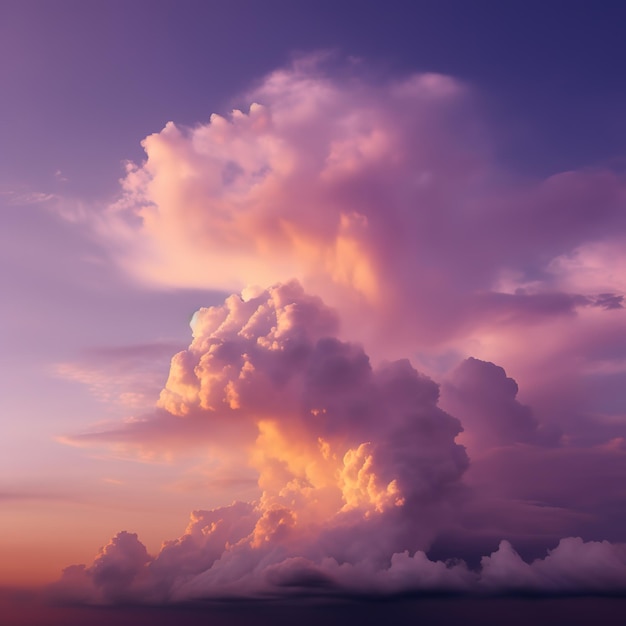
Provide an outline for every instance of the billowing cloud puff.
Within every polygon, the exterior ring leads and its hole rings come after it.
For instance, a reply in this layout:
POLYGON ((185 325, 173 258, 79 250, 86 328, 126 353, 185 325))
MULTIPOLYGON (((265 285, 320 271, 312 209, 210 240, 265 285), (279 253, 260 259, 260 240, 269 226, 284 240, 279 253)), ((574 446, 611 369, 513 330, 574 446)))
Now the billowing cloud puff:
MULTIPOLYGON (((374 299, 384 287, 372 241, 381 227, 397 229, 409 209, 401 199, 388 205, 386 217, 379 214, 378 203, 389 195, 388 183, 410 173, 407 183, 419 197, 436 195, 431 188, 430 178, 470 177, 474 170, 471 156, 456 144, 454 127, 444 131, 443 118, 451 122, 458 104, 465 99, 465 87, 448 77, 437 75, 416 76, 393 85, 381 96, 368 85, 355 82, 342 88, 307 64, 272 74, 248 97, 255 101, 245 113, 236 109, 227 119, 214 114, 208 124, 184 130, 171 123, 144 141, 147 159, 143 165, 129 165, 122 197, 114 208, 138 216, 140 227, 129 226, 128 236, 145 244, 129 261, 139 271, 154 280, 239 289, 249 283, 266 284, 296 276, 323 281, 374 299), (156 255, 148 261, 146 247, 156 255), (434 124, 438 127, 435 133, 428 130, 434 124)), ((446 180, 436 180, 435 188, 443 187, 446 180)), ((392 190, 401 197, 403 189, 392 190)))
POLYGON ((624 591, 626 587, 626 544, 612 544, 606 541, 598 542, 584 542, 580 537, 570 537, 561 540, 556 548, 550 551, 544 559, 538 559, 530 563, 525 563, 515 551, 509 542, 503 541, 496 552, 481 560, 482 571, 480 583, 489 589, 515 591, 536 591, 550 593, 602 592, 607 593, 624 591))
POLYGON ((83 565, 77 565, 66 568, 63 573, 63 582, 66 589, 71 590, 72 598, 84 601, 92 601, 96 599, 102 602, 111 603, 136 600, 142 589, 142 583, 147 577, 145 566, 152 561, 145 547, 138 539, 137 534, 121 531, 107 545, 102 548, 88 569, 83 565), (97 589, 97 595, 93 594, 97 589))
POLYGON ((545 432, 532 412, 531 408, 517 401, 518 385, 512 378, 507 377, 503 368, 474 358, 464 360, 444 382, 442 402, 446 409, 459 418, 464 426, 463 443, 472 451, 490 450, 496 447, 510 445, 515 443, 540 444, 557 443, 559 432, 545 432))
MULTIPOLYGON (((453 441, 461 429, 458 421, 437 407, 438 385, 417 373, 407 361, 390 362, 374 369, 361 346, 336 340, 337 318, 319 299, 305 294, 298 283, 275 286, 247 300, 231 295, 222 306, 199 310, 192 322, 194 337, 190 347, 173 358, 169 377, 159 399, 159 406, 181 420, 194 419, 242 423, 239 445, 250 448, 250 463, 258 470, 263 516, 256 528, 256 542, 262 542, 282 525, 288 535, 305 525, 336 524, 340 535, 344 519, 352 530, 356 519, 369 519, 367 526, 375 527, 383 514, 398 527, 398 541, 412 541, 418 548, 431 533, 430 510, 449 491, 455 489, 467 463, 464 449, 453 441), (420 523, 407 521, 420 508, 420 523), (245 433, 255 437, 245 442, 245 433)), ((340 544, 346 554, 359 539, 353 531, 340 544)), ((335 541, 328 530, 328 545, 335 541)), ((388 547, 378 546, 383 555, 388 547)))
MULTIPOLYGON (((362 347, 336 339, 337 316, 317 298, 307 295, 296 281, 242 298, 230 295, 223 305, 199 310, 192 320, 193 340, 188 349, 173 356, 170 375, 158 401, 160 411, 169 414, 170 425, 177 422, 184 433, 186 423, 218 423, 211 433, 214 438, 227 431, 238 433, 237 447, 246 451, 248 463, 257 471, 260 498, 252 504, 239 503, 210 512, 196 512, 184 537, 166 545, 150 566, 150 573, 171 593, 190 576, 185 585, 213 585, 227 577, 237 589, 252 570, 289 559, 334 560, 338 563, 368 563, 374 569, 387 565, 393 553, 427 548, 436 531, 437 525, 450 516, 450 506, 463 490, 459 481, 468 464, 464 448, 455 442, 461 423, 438 407, 438 385, 420 374, 405 360, 385 363, 374 369, 362 347)), ((116 596, 118 589, 105 585, 106 572, 114 570, 135 581, 134 559, 118 560, 119 545, 131 542, 128 535, 119 535, 104 551, 88 574, 105 599, 116 596)), ((277 570, 271 575, 282 580, 288 570, 277 570)), ((139 423, 148 429, 155 424, 139 423)))
POLYGON ((621 253, 613 233, 623 230, 626 195, 623 180, 613 172, 593 170, 561 173, 541 182, 522 181, 502 172, 493 160, 490 133, 477 111, 471 89, 460 81, 439 74, 419 74, 381 84, 353 73, 336 78, 311 58, 270 74, 245 96, 246 106, 192 128, 181 128, 172 122, 144 140, 145 162, 128 165, 121 196, 99 225, 121 264, 143 279, 156 283, 238 290, 250 284, 267 285, 296 278, 339 310, 350 323, 344 331, 352 340, 367 331, 387 347, 405 348, 408 341, 421 348, 446 344, 496 325, 528 327, 545 319, 562 318, 597 302, 618 302, 625 281, 614 261, 621 253))

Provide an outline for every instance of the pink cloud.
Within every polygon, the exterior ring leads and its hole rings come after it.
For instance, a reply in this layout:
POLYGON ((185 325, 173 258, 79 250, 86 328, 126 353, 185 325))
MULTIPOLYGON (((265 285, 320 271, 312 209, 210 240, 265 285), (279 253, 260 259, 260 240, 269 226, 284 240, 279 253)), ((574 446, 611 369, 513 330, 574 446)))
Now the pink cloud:
MULTIPOLYGON (((625 496, 614 481, 602 488, 603 471, 613 476, 622 464, 626 346, 618 339, 626 330, 623 275, 619 267, 626 198, 623 178, 612 172, 591 169, 556 174, 544 181, 528 181, 499 169, 470 87, 450 77, 427 74, 376 84, 362 77, 338 80, 311 60, 268 75, 246 96, 250 106, 189 129, 172 123, 144 140, 145 162, 128 165, 120 197, 96 223, 120 266, 148 284, 201 287, 243 292, 194 314, 192 344, 172 358, 168 377, 153 412, 114 427, 67 438, 78 445, 115 445, 149 454, 173 454, 208 443, 225 464, 240 463, 258 476, 258 499, 195 514, 185 534, 133 569, 124 565, 135 597, 180 599, 343 590, 357 593, 436 589, 574 591, 597 590, 590 581, 596 563, 611 563, 607 589, 623 589, 624 558, 621 545, 565 539, 545 558, 531 562, 515 552, 510 541, 522 539, 536 551, 567 532, 595 539, 607 533, 623 541, 609 513, 611 498, 621 507, 625 496), (456 531, 462 543, 478 536, 505 541, 478 568, 426 558, 433 541, 456 531), (438 384, 414 368, 412 361, 443 377, 441 403, 438 384), (578 477, 585 493, 570 493, 567 472, 578 477), (565 563, 579 572, 567 578, 565 563)), ((97 578, 95 566, 67 573, 82 580, 97 601, 113 599, 119 591, 97 578)), ((117 551, 129 549, 131 565, 145 557, 134 541, 119 535, 97 562, 117 563, 117 551)))
POLYGON ((120 534, 89 568, 69 568, 61 585, 65 592, 100 602, 116 602, 127 592, 135 599, 183 600, 193 598, 317 592, 388 593, 416 590, 478 590, 489 586, 501 560, 510 559, 519 568, 496 589, 504 590, 528 583, 534 590, 545 590, 541 578, 525 578, 528 564, 509 554, 506 542, 478 573, 463 565, 427 559, 425 552, 440 535, 455 531, 461 541, 472 541, 472 528, 481 528, 485 536, 521 538, 538 546, 559 536, 560 531, 585 526, 591 532, 608 531, 588 516, 591 508, 605 506, 619 486, 607 483, 603 495, 596 489, 603 467, 615 474, 624 456, 620 448, 555 448, 560 439, 545 430, 530 408, 517 401, 518 386, 499 366, 472 358, 462 363, 444 385, 443 404, 462 418, 468 431, 463 434, 473 461, 468 473, 468 457, 457 441, 462 424, 439 407, 439 386, 402 359, 374 367, 361 346, 337 339, 338 318, 319 298, 308 295, 296 281, 241 298, 230 295, 223 305, 199 310, 192 320, 193 339, 188 349, 176 354, 155 415, 127 425, 73 438, 81 444, 120 444, 141 449, 188 448, 206 441, 251 468, 258 475, 258 500, 195 513, 183 537, 166 543, 156 557, 145 556, 134 535, 120 534), (574 469, 584 493, 578 498, 563 489, 563 483, 574 469), (119 588, 102 573, 118 571, 128 583, 119 588), (594 492, 597 504, 584 503, 581 498, 594 492))
POLYGON ((110 603, 129 601, 136 601, 139 592, 148 576, 145 566, 152 561, 145 547, 138 539, 136 534, 123 531, 112 538, 110 542, 102 548, 88 569, 83 565, 75 565, 65 569, 59 588, 60 592, 75 601, 87 602, 110 603))
POLYGON ((382 85, 362 77, 338 80, 313 60, 271 73, 244 97, 252 103, 246 112, 237 110, 190 129, 172 124, 145 139, 146 161, 129 165, 121 196, 99 225, 122 266, 148 282, 239 290, 250 284, 265 285, 296 278, 339 310, 349 322, 348 337, 359 339, 366 333, 376 340, 376 350, 404 347, 408 341, 423 348, 446 344, 499 323, 504 318, 520 329, 574 311, 599 294, 623 291, 623 280, 614 269, 608 281, 602 274, 616 253, 615 230, 623 228, 624 181, 611 171, 593 170, 559 173, 544 181, 526 181, 502 172, 492 158, 488 126, 481 117, 470 87, 450 77, 430 74, 416 75, 382 85), (571 278, 582 262, 586 270, 584 283, 571 278))
POLYGON ((403 549, 425 547, 432 537, 437 521, 447 514, 440 501, 453 497, 468 462, 463 448, 453 441, 460 430, 460 422, 438 408, 438 385, 418 373, 407 360, 386 363, 374 369, 362 347, 336 339, 337 317, 317 297, 308 296, 297 282, 272 287, 246 300, 231 295, 223 305, 200 310, 192 321, 194 337, 188 349, 175 355, 155 415, 117 428, 70 438, 77 444, 109 443, 146 449, 191 447, 204 440, 219 449, 220 443, 256 471, 261 492, 256 533, 256 542, 270 541, 279 527, 288 542, 309 542, 308 536, 322 534, 328 550, 349 553, 367 550, 377 559, 395 545, 403 549), (377 543, 371 543, 372 534, 381 533, 377 543), (419 510, 419 523, 411 518, 419 510))
POLYGON ((518 385, 512 378, 506 376, 504 369, 491 363, 469 358, 461 363, 444 382, 442 393, 442 407, 460 419, 464 427, 461 439, 473 458, 473 453, 518 443, 553 445, 558 443, 561 434, 555 429, 549 430, 542 426, 534 415, 531 408, 517 401, 518 385))

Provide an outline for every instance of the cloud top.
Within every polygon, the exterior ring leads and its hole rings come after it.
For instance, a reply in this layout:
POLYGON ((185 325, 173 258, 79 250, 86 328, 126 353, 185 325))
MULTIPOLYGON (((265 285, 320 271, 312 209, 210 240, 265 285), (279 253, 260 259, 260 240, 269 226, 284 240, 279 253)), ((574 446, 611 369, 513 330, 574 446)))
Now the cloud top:
POLYGON ((145 162, 128 165, 119 198, 98 225, 121 265, 145 281, 172 286, 197 286, 239 291, 249 285, 264 286, 297 278, 305 287, 339 309, 357 338, 366 333, 388 345, 403 346, 409 341, 423 346, 447 344, 499 325, 532 326, 544 320, 565 317, 586 306, 619 307, 624 277, 609 262, 620 255, 626 197, 623 180, 611 171, 593 170, 559 173, 544 181, 529 181, 501 171, 494 157, 495 139, 482 118, 471 87, 453 78, 437 74, 418 74, 381 83, 355 71, 331 71, 314 57, 269 74, 244 98, 248 105, 225 116, 213 114, 208 122, 186 129, 171 122, 144 140, 145 162))

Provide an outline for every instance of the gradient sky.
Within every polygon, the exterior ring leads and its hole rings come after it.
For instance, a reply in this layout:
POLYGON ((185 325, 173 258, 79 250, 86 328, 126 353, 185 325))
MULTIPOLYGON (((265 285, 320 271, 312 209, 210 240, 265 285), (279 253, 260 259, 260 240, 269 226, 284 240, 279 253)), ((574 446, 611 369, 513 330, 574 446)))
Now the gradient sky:
POLYGON ((183 1, 4 0, 0 6, 0 360, 0 586, 21 587, 56 581, 69 565, 57 593, 91 602, 184 599, 275 593, 277 589, 335 588, 354 594, 431 590, 626 591, 626 316, 626 244, 624 4, 550 0, 546 2, 183 1), (125 596, 112 580, 122 570, 131 590, 125 596), (446 569, 441 560, 462 557, 468 566, 446 569), (244 562, 255 575, 237 575, 244 562))

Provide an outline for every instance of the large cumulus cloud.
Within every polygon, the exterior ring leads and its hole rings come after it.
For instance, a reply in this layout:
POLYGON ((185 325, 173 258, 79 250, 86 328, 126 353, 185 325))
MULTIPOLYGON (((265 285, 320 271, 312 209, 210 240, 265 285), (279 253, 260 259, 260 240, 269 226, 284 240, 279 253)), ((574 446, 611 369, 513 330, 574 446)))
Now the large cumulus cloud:
MULTIPOLYGON (((257 540, 272 536, 278 526, 284 525, 285 533, 296 533, 307 527, 338 526, 326 535, 328 549, 348 553, 367 550, 374 556, 389 555, 387 542, 415 548, 425 546, 433 532, 433 520, 440 515, 449 496, 459 488, 459 480, 468 463, 464 449, 454 441, 461 428, 459 421, 438 407, 438 384, 418 373, 407 360, 388 362, 374 368, 361 346, 336 339, 337 317, 316 297, 307 295, 297 281, 273 287, 245 300, 231 295, 223 305, 199 310, 192 321, 194 336, 189 348, 173 356, 169 376, 157 404, 170 425, 160 433, 167 438, 176 430, 181 437, 207 437, 241 449, 259 476, 261 495, 257 540), (367 537, 377 529, 381 515, 394 531, 390 530, 374 544, 353 531, 361 524, 367 537), (409 521, 419 511, 420 523, 409 521)), ((132 422, 122 430, 85 435, 82 440, 147 439, 151 431, 160 431, 163 421, 150 419, 132 422)))
POLYGON ((70 438, 76 444, 107 443, 150 450, 184 449, 199 441, 212 442, 216 456, 230 455, 258 476, 258 499, 195 513, 185 534, 150 558, 130 535, 119 535, 92 566, 68 570, 62 583, 100 601, 115 600, 122 592, 101 572, 120 571, 135 597, 180 599, 327 589, 359 592, 437 589, 593 591, 594 563, 611 563, 605 589, 623 589, 624 549, 615 544, 559 538, 583 528, 585 539, 622 541, 612 500, 621 512, 625 496, 617 486, 597 488, 623 467, 626 363, 623 254, 626 196, 623 176, 601 168, 561 173, 539 182, 500 171, 492 155, 493 144, 470 87, 446 75, 422 74, 380 83, 351 72, 338 77, 310 58, 267 76, 246 97, 246 106, 189 129, 172 123, 144 140, 145 162, 128 165, 120 197, 96 222, 118 264, 145 282, 171 286, 200 286, 243 292, 194 315, 192 345, 175 355, 154 412, 115 428, 70 438), (454 535, 464 550, 480 536, 486 548, 480 568, 426 558, 428 547, 454 535), (532 549, 554 547, 546 558, 536 562, 515 553, 510 542, 538 540, 532 549), (586 485, 584 495, 562 488, 571 467, 586 485), (443 379, 441 402, 437 383, 413 367, 443 379), (534 469, 561 478, 541 481, 534 469), (611 523, 597 519, 611 508, 611 523))
MULTIPOLYGON (((432 560, 425 553, 441 537, 454 532, 461 554, 475 538, 471 528, 490 529, 492 539, 539 536, 538 546, 557 540, 560 531, 586 508, 564 492, 557 474, 552 485, 519 468, 531 460, 541 472, 567 472, 591 453, 576 448, 561 448, 559 437, 545 432, 530 408, 516 401, 517 385, 499 366, 472 358, 462 363, 444 385, 444 401, 466 420, 469 452, 479 460, 467 485, 462 479, 468 468, 467 453, 457 440, 462 431, 460 421, 439 407, 439 385, 416 371, 406 359, 373 366, 362 346, 337 339, 339 320, 334 312, 294 281, 242 296, 229 296, 223 305, 198 310, 192 319, 193 339, 189 348, 175 355, 154 416, 77 438, 87 443, 125 442, 129 445, 168 445, 177 437, 189 446, 201 438, 237 450, 258 477, 258 499, 194 512, 182 537, 165 543, 157 556, 149 556, 135 534, 122 532, 103 548, 91 566, 68 567, 56 591, 89 602, 176 601, 212 597, 385 593, 420 591, 514 591, 553 592, 622 590, 626 568, 622 546, 567 538, 543 560, 527 563, 505 542, 476 569, 458 560, 432 560), (606 587, 592 581, 595 564, 606 560, 613 563, 606 587)), ((591 452, 596 461, 608 460, 607 472, 619 467, 625 455, 616 448, 613 455, 591 452)), ((592 490, 598 477, 580 467, 592 490)))
MULTIPOLYGON (((246 451, 249 464, 258 472, 259 500, 195 513, 184 537, 166 544, 150 566, 134 535, 122 532, 103 551, 91 568, 71 568, 66 575, 68 582, 79 579, 98 590, 98 598, 115 600, 132 587, 139 594, 161 591, 166 595, 193 594, 193 589, 232 591, 258 587, 260 573, 283 586, 302 569, 303 581, 312 577, 312 563, 360 564, 374 572, 389 566, 393 554, 427 548, 441 522, 450 516, 450 506, 463 492, 460 479, 468 464, 464 448, 454 441, 461 429, 459 421, 438 407, 439 385, 419 373, 405 359, 373 367, 361 346, 336 339, 337 317, 319 298, 307 295, 297 281, 273 287, 248 298, 230 296, 223 305, 199 310, 192 320, 193 340, 188 349, 173 356, 169 377, 157 404, 184 433, 188 421, 217 423, 209 437, 225 439, 246 451), (148 567, 140 577, 136 565, 148 567)), ((155 426, 148 420, 127 426, 128 434, 155 426)), ((119 438, 120 432, 92 434, 92 439, 119 438)))

